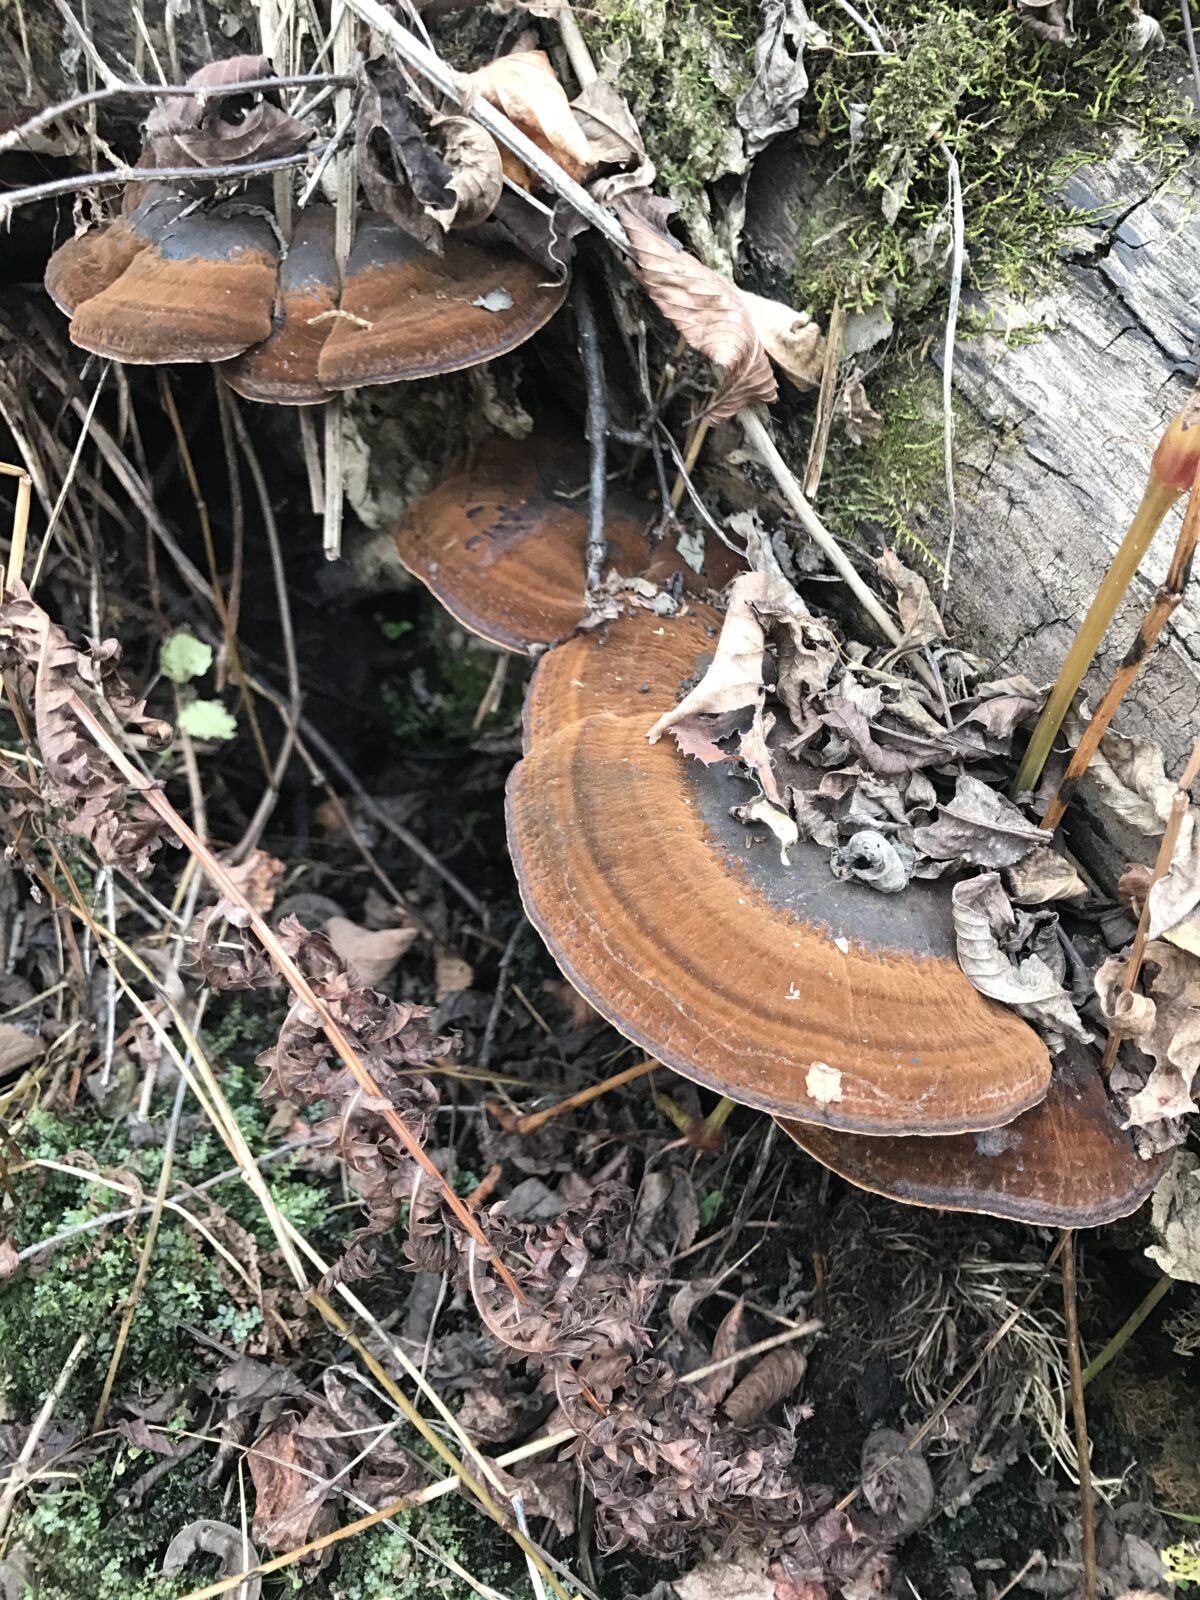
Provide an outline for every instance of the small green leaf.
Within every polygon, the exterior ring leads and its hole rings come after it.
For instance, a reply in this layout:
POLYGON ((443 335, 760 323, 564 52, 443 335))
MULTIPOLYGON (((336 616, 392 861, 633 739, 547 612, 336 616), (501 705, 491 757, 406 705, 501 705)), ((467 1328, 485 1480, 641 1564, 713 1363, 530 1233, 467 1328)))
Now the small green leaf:
POLYGON ((237 734, 236 720, 218 700, 193 700, 181 708, 178 720, 178 727, 193 738, 209 740, 230 740, 237 734))
POLYGON ((703 1191, 698 1198, 698 1209, 701 1228, 707 1228, 712 1224, 720 1210, 724 1199, 723 1192, 719 1189, 703 1191))
POLYGON ((212 647, 185 631, 180 631, 170 636, 162 645, 160 651, 160 667, 165 676, 176 683, 182 684, 201 676, 209 670, 213 661, 212 647))

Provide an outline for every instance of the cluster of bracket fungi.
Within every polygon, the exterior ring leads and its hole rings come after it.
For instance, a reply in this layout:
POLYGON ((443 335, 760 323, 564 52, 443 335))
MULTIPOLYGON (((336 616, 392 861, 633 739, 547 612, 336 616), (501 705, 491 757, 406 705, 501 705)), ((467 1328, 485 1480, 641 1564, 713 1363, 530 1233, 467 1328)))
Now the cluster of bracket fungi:
POLYGON ((265 108, 275 114, 259 143, 271 156, 295 153, 309 144, 311 129, 276 106, 269 90, 248 94, 240 87, 271 77, 270 63, 260 57, 236 57, 203 69, 188 80, 197 96, 150 116, 141 164, 151 168, 163 150, 197 169, 194 180, 127 184, 120 217, 64 243, 51 258, 45 277, 47 292, 70 320, 71 342, 87 351, 131 364, 215 363, 223 380, 245 398, 277 405, 313 405, 357 387, 418 379, 468 368, 508 352, 533 335, 561 307, 567 287, 514 251, 448 238, 440 255, 427 249, 383 215, 361 211, 344 274, 338 270, 334 208, 320 199, 300 211, 286 246, 267 194, 216 200, 217 181, 204 173, 214 151, 230 156, 230 135, 265 108))
MULTIPOLYGON (((788 863, 747 847, 746 830, 731 817, 725 778, 646 732, 711 655, 723 619, 714 603, 739 561, 718 545, 698 575, 671 548, 651 545, 643 501, 609 492, 603 527, 609 576, 606 610, 582 581, 592 569, 588 515, 561 492, 583 477, 569 446, 547 434, 528 441, 486 441, 404 516, 395 533, 401 559, 463 626, 503 650, 539 657, 525 708, 524 751, 507 784, 508 839, 527 913, 565 974, 596 1011, 668 1068, 771 1116, 804 1151, 851 1182, 903 1202, 1071 1227, 1103 1224, 1134 1210, 1152 1190, 1169 1157, 1140 1159, 1086 1047, 1071 1040, 1054 1060, 1033 1028, 974 988, 958 964, 948 882, 913 883, 903 896, 883 898, 857 880, 832 878, 826 851, 801 840, 788 863)), ((422 378, 482 363, 529 339, 561 305, 566 288, 518 253, 450 239, 434 254, 382 215, 361 212, 344 272, 339 272, 333 208, 321 202, 302 208, 285 245, 266 196, 222 199, 204 170, 214 136, 225 155, 303 150, 310 132, 266 94, 243 88, 270 73, 261 58, 236 58, 195 76, 196 97, 148 120, 146 157, 197 168, 194 180, 127 185, 122 216, 61 246, 45 280, 81 348, 128 363, 212 362, 232 389, 253 400, 304 406, 363 385, 422 378)))
POLYGON ((507 833, 526 911, 561 969, 597 1012, 664 1065, 733 1100, 768 1112, 804 1151, 851 1182, 899 1201, 1061 1226, 1097 1226, 1131 1212, 1148 1196, 1169 1158, 1140 1159, 1086 1048, 1072 1040, 1053 1062, 1039 1035, 1012 1012, 975 991, 956 961, 949 884, 914 882, 902 896, 882 897, 860 882, 833 878, 826 850, 801 841, 784 866, 777 852, 748 849, 746 829, 730 816, 728 779, 646 735, 654 718, 711 657, 722 616, 704 596, 731 572, 693 574, 648 542, 645 511, 614 498, 606 526, 610 563, 630 581, 647 577, 684 597, 672 615, 635 604, 601 626, 583 626, 584 514, 553 495, 564 454, 534 439, 521 446, 493 445, 411 508, 395 530, 400 558, 462 625, 505 650, 540 656, 525 703, 523 755, 507 783, 507 833))

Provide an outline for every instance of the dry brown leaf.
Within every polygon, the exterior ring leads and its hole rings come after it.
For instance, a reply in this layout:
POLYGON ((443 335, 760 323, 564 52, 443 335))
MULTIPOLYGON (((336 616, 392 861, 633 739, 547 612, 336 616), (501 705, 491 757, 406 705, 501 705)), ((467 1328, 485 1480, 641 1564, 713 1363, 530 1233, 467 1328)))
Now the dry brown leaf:
POLYGON ((15 1025, 7 1022, 0 1024, 0 1074, 11 1072, 28 1065, 42 1055, 45 1047, 38 1036, 28 1034, 15 1025))
POLYGON ((1007 871, 1006 882, 1012 898, 1020 904, 1042 904, 1053 901, 1082 898, 1089 893, 1087 885, 1069 861, 1048 846, 1037 846, 1007 871))
MULTIPOLYGON (((1113 812, 1121 822, 1147 837, 1155 838, 1163 835, 1177 789, 1176 784, 1166 776, 1163 751, 1150 740, 1127 737, 1109 728, 1093 756, 1087 779, 1099 802, 1113 812)), ((1089 719, 1072 713, 1065 725, 1071 744, 1077 745, 1089 719)))
POLYGON ((929 826, 915 828, 912 839, 917 848, 932 859, 993 868, 1009 868, 1029 854, 1036 846, 1048 847, 1053 836, 1030 821, 1007 797, 966 772, 958 776, 954 797, 940 806, 938 819, 929 826))
POLYGON ((187 79, 187 85, 201 92, 188 96, 173 96, 158 100, 146 121, 146 143, 157 166, 202 167, 254 160, 265 160, 300 152, 311 138, 311 126, 288 115, 278 102, 280 91, 239 91, 239 84, 268 78, 275 73, 271 61, 264 56, 239 56, 208 63, 187 79))
POLYGON ((599 79, 585 87, 572 103, 572 109, 587 139, 593 160, 599 166, 618 166, 626 170, 591 181, 589 191, 598 204, 609 205, 621 194, 652 188, 657 178, 656 167, 647 154, 638 125, 625 99, 605 79, 599 79))
POLYGON ((278 888, 285 871, 285 863, 256 848, 242 862, 235 865, 226 860, 222 861, 226 873, 252 904, 255 910, 265 915, 271 911, 274 905, 278 888))
POLYGON ((475 226, 491 215, 503 194, 503 165, 499 148, 491 135, 469 116, 434 117, 432 124, 442 139, 442 155, 450 174, 448 185, 454 197, 453 205, 430 213, 446 228, 475 226))
MULTIPOLYGON (((254 1538, 273 1550, 288 1550, 306 1542, 320 1513, 327 1512, 323 1520, 332 1524, 332 1507, 325 1505, 330 1492, 327 1469, 335 1453, 325 1439, 306 1435, 303 1422, 293 1414, 256 1442, 247 1459, 257 1495, 253 1526, 254 1538)), ((328 1421, 337 1429, 333 1417, 328 1421)))
POLYGON ((897 1541, 909 1537, 932 1515, 936 1501, 934 1483, 927 1463, 919 1451, 906 1449, 906 1441, 903 1435, 891 1429, 878 1428, 864 1442, 861 1459, 864 1495, 872 1509, 884 1521, 887 1538, 897 1541))
POLYGON ((780 847, 780 860, 785 867, 790 865, 789 850, 799 842, 799 832, 797 824, 787 813, 775 806, 764 797, 760 796, 747 804, 731 807, 730 814, 745 823, 758 822, 767 826, 774 835, 780 847))
POLYGON ((819 326, 804 312, 796 310, 780 302, 742 290, 738 290, 748 309, 756 331, 770 357, 799 388, 812 389, 820 385, 825 357, 825 342, 819 326))
POLYGON ((1157 1185, 1152 1200, 1152 1228, 1159 1242, 1146 1248, 1146 1253, 1170 1278, 1200 1284, 1200 1159, 1189 1150, 1177 1149, 1170 1168, 1157 1185))
MULTIPOLYGON (((743 1325, 745 1308, 744 1301, 739 1298, 731 1307, 718 1327, 712 1343, 712 1360, 724 1361, 741 1349, 746 1342, 743 1325)), ((737 1363, 729 1361, 727 1365, 720 1367, 697 1387, 707 1404, 715 1406, 720 1404, 734 1386, 737 1376, 737 1363)))
POLYGON ((1150 1022, 1136 1034, 1137 1047, 1156 1062, 1144 1086, 1127 1099, 1127 1125, 1135 1128, 1192 1114, 1196 1109, 1192 1089, 1200 1064, 1200 961, 1167 941, 1152 941, 1146 946, 1145 959, 1153 973, 1148 986, 1153 1005, 1152 1016, 1142 1008, 1137 1014, 1139 1022, 1150 1022))
POLYGON ((474 971, 472 965, 449 949, 438 948, 435 965, 435 978, 436 998, 439 1004, 450 995, 469 990, 474 980, 474 971))
POLYGON ((925 579, 901 562, 894 549, 888 547, 876 562, 880 575, 895 588, 903 635, 900 643, 890 654, 891 660, 914 650, 918 650, 947 637, 944 624, 930 593, 925 579))
MULTIPOLYGON (((229 1524, 211 1519, 202 1519, 188 1524, 173 1537, 163 1557, 161 1571, 164 1576, 175 1577, 199 1556, 218 1558, 218 1574, 229 1576, 259 1564, 258 1551, 245 1537, 242 1530, 229 1524)), ((244 1600, 260 1600, 263 1579, 255 1576, 240 1587, 244 1600)), ((211 1560, 198 1563, 197 1571, 212 1574, 211 1560)))
POLYGON ((325 932, 337 956, 346 963, 352 982, 359 986, 372 987, 384 982, 417 938, 419 932, 414 928, 388 928, 372 930, 361 927, 346 917, 329 918, 325 925, 325 932))
POLYGON ((882 435, 883 419, 869 404, 861 376, 851 375, 845 382, 837 404, 836 413, 842 421, 848 435, 855 445, 878 442, 882 435))
POLYGON ((448 164, 432 146, 411 105, 404 78, 396 64, 384 56, 359 63, 355 137, 357 173, 372 210, 386 217, 433 253, 442 253, 445 224, 441 218, 455 209, 448 164))
POLYGON ((1152 938, 1166 937, 1191 949, 1191 927, 1183 941, 1177 935, 1183 926, 1194 922, 1200 905, 1200 829, 1196 807, 1191 807, 1185 817, 1169 871, 1149 889, 1150 915, 1149 931, 1152 938))
MULTIPOLYGON (((578 182, 592 170, 593 160, 587 139, 572 110, 571 105, 545 51, 514 51, 462 79, 465 90, 478 94, 503 113, 542 150, 578 182)), ((506 174, 527 189, 535 185, 524 164, 502 152, 506 174)))
POLYGON ((662 714, 647 733, 648 741, 653 744, 669 729, 684 718, 699 714, 712 715, 758 705, 763 698, 763 655, 765 648, 765 633, 754 608, 754 602, 765 598, 768 580, 761 574, 752 572, 738 575, 730 589, 728 608, 712 662, 699 683, 675 707, 662 714))
POLYGON ((1058 1035, 1069 1035, 1086 1043, 1091 1039, 1061 983, 1037 953, 1025 955, 1017 962, 1006 953, 999 942, 1015 927, 1015 917, 996 872, 986 872, 955 885, 952 900, 959 965, 974 987, 983 995, 1008 1005, 1045 1031, 1053 1049, 1058 1035))
POLYGON ((636 255, 638 278, 660 311, 674 324, 686 341, 723 369, 724 377, 707 414, 712 421, 726 420, 748 405, 773 402, 777 397, 777 386, 767 355, 744 296, 735 284, 699 261, 665 231, 672 205, 649 195, 627 195, 614 203, 636 255))
POLYGON ((775 1405, 788 1398, 800 1384, 806 1371, 806 1359, 794 1346, 788 1345, 768 1352, 734 1388, 724 1401, 724 1414, 734 1426, 747 1427, 761 1420, 775 1405))

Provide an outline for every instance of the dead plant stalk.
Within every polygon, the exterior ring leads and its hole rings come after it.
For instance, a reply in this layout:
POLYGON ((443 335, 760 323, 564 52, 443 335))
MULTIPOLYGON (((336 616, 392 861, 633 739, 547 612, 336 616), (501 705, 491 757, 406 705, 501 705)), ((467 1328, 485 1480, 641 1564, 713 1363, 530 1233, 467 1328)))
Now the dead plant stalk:
MULTIPOLYGON (((478 1222, 444 1178, 399 1114, 391 1107, 353 1045, 268 924, 227 871, 159 789, 130 762, 80 696, 72 690, 67 701, 73 713, 132 788, 136 789, 198 862, 225 899, 238 908, 294 994, 317 1015, 324 1033, 351 1075, 370 1096, 382 1105, 381 1115, 408 1153, 435 1184, 465 1231, 492 1257, 490 1245, 478 1222)), ((503 1261, 495 1259, 496 1271, 514 1297, 526 1304, 526 1298, 503 1261)))

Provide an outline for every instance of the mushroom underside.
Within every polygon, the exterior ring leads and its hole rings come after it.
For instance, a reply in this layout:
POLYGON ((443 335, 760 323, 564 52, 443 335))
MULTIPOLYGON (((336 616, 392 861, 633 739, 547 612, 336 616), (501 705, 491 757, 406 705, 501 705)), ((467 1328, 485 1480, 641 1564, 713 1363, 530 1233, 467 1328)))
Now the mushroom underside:
POLYGON ((1056 1059, 1052 1082, 1043 1102, 1001 1128, 949 1137, 862 1137, 779 1117, 779 1125, 802 1150, 855 1186, 909 1205, 964 1211, 1035 1224, 1078 1228, 1104 1225, 1131 1213, 1147 1199, 1170 1160, 1170 1152, 1141 1160, 1128 1131, 1123 1128, 1086 1047, 1072 1040, 1056 1059))

